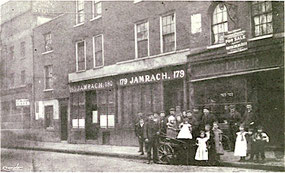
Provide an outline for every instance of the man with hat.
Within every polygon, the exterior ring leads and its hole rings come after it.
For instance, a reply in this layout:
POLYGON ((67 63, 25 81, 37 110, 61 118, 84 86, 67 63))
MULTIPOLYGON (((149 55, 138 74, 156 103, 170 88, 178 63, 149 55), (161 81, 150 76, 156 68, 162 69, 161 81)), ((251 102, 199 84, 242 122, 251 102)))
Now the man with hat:
POLYGON ((139 151, 137 152, 141 152, 141 155, 144 155, 143 144, 144 146, 144 139, 145 141, 144 137, 145 125, 142 113, 138 113, 139 121, 140 122, 136 123, 135 128, 135 133, 138 138, 139 144, 139 151))
POLYGON ((193 115, 191 111, 189 110, 187 110, 186 113, 187 116, 186 116, 188 120, 189 124, 191 124, 192 128, 192 132, 193 136, 194 136, 198 135, 199 131, 199 124, 195 117, 193 115))
POLYGON ((177 119, 175 117, 175 109, 174 108, 170 108, 169 113, 170 113, 167 117, 167 122, 171 122, 170 121, 170 117, 172 117, 171 120, 173 118, 177 119))
POLYGON ((166 128, 167 121, 165 115, 165 111, 161 111, 160 114, 160 115, 159 122, 160 120, 159 126, 160 132, 163 136, 164 135, 166 134, 166 130, 167 126, 166 128))
POLYGON ((233 147, 235 142, 236 132, 237 132, 241 122, 241 115, 240 113, 236 111, 236 109, 235 105, 230 105, 229 107, 230 111, 226 118, 229 123, 230 129, 230 133, 231 133, 230 137, 232 144, 233 147))
POLYGON ((213 123, 213 122, 217 121, 217 120, 216 116, 210 113, 209 108, 208 106, 205 106, 203 110, 203 114, 201 122, 203 123, 201 123, 204 127, 207 123, 208 124, 212 125, 213 123))
POLYGON ((158 162, 158 156, 157 149, 159 141, 159 124, 158 115, 157 113, 155 117, 152 113, 149 113, 149 121, 146 126, 145 141, 147 144, 147 152, 148 164, 150 164, 151 160, 151 150, 153 153, 153 162, 156 163, 158 162))
POLYGON ((245 126, 246 129, 251 128, 253 128, 254 122, 254 118, 255 120, 254 114, 252 110, 252 106, 251 104, 247 104, 246 106, 246 110, 243 116, 242 122, 245 126))

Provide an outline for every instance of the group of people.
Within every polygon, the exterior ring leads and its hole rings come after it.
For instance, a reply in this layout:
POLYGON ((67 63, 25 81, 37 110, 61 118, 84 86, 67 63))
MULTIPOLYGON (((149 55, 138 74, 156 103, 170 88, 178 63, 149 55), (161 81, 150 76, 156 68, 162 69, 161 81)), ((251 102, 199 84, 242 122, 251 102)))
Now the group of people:
POLYGON ((181 111, 180 106, 176 106, 176 108, 171 108, 167 117, 164 111, 151 113, 148 114, 147 118, 141 113, 138 114, 139 120, 135 127, 135 133, 139 141, 139 151, 143 156, 144 152, 144 142, 147 153, 148 163, 151 163, 151 155, 153 155, 153 162, 156 163, 159 161, 158 156, 157 149, 159 145, 159 141, 161 136, 178 139, 182 139, 191 141, 196 140, 195 152, 193 156, 194 161, 199 164, 215 165, 219 164, 220 157, 224 152, 222 142, 223 131, 219 127, 219 122, 221 122, 229 125, 229 136, 234 145, 235 142, 235 156, 240 156, 242 162, 249 153, 252 160, 255 155, 258 159, 260 153, 263 160, 265 157, 264 152, 261 151, 265 144, 263 141, 269 142, 268 136, 258 128, 256 134, 253 130, 254 124, 254 117, 251 105, 247 105, 245 114, 242 116, 236 110, 234 105, 231 105, 224 115, 216 116, 209 111, 209 107, 204 107, 202 114, 196 106, 193 110, 181 111))

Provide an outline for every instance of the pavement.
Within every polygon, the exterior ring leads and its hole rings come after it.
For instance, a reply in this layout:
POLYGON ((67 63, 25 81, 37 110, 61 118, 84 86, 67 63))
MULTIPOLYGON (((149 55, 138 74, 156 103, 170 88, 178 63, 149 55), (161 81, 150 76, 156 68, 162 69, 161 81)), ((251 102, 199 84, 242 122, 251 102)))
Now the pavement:
MULTIPOLYGON (((25 140, 17 140, 19 141, 7 144, 3 141, 1 147, 4 148, 22 149, 42 151, 48 151, 55 152, 68 153, 89 155, 104 156, 122 158, 137 159, 141 160, 146 159, 146 155, 141 155, 138 152, 138 147, 126 146, 97 145, 91 144, 70 144, 66 142, 44 142, 25 140)), ((245 162, 239 162, 239 157, 234 156, 233 152, 225 151, 225 154, 221 156, 221 166, 252 169, 256 169, 272 171, 280 171, 285 172, 284 161, 284 154, 281 152, 277 153, 272 151, 266 151, 266 158, 265 163, 245 162)))

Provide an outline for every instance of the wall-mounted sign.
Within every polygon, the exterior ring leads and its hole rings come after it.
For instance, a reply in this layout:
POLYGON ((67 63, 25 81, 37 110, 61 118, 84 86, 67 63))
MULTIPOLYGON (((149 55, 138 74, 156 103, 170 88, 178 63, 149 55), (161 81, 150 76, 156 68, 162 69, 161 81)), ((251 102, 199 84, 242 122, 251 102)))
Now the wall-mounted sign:
POLYGON ((237 53, 238 52, 244 51, 248 49, 247 45, 246 32, 245 30, 237 29, 238 30, 233 30, 226 33, 225 34, 225 39, 227 54, 237 53))
POLYGON ((16 99, 16 106, 29 106, 30 104, 29 99, 16 99))
POLYGON ((89 82, 78 84, 70 84, 69 89, 71 93, 76 92, 92 90, 108 88, 113 86, 113 81, 109 80, 110 81, 100 82, 95 82, 87 83, 89 82))
POLYGON ((156 82, 166 80, 170 80, 183 78, 187 75, 186 74, 184 69, 180 69, 178 70, 168 71, 164 71, 155 73, 151 73, 151 72, 145 74, 139 75, 130 75, 124 78, 120 78, 118 82, 118 85, 124 86, 125 85, 132 85, 144 83, 156 82))

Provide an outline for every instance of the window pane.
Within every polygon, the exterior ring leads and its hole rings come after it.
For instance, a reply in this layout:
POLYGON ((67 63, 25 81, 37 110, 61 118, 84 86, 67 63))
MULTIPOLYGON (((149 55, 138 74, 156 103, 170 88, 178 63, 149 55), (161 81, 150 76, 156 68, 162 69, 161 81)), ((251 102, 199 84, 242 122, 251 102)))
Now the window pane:
POLYGON ((261 12, 265 13, 263 12, 266 12, 265 5, 265 3, 263 2, 260 4, 261 12))
POLYGON ((272 23, 268 23, 267 26, 267 32, 268 34, 273 33, 273 30, 272 23))
POLYGON ((85 59, 84 46, 84 42, 81 42, 77 43, 77 49, 78 53, 77 58, 78 56, 78 63, 77 61, 78 65, 78 70, 85 70, 85 59))
POLYGON ((96 9, 97 15, 101 15, 102 13, 102 11, 101 2, 97 3, 96 4, 96 9))
POLYGON ((102 51, 98 51, 100 52, 96 52, 95 55, 95 67, 103 66, 103 62, 102 51))
POLYGON ((272 22, 272 13, 268 13, 270 14, 267 14, 267 22, 272 22))
POLYGON ((217 16, 217 23, 221 23, 222 22, 223 14, 224 13, 218 13, 217 16))
POLYGON ((254 17, 254 21, 255 25, 259 25, 260 24, 259 19, 259 17, 254 17))
POLYGON ((255 36, 259 36, 260 34, 259 26, 256 26, 255 29, 255 36))
POLYGON ((139 41, 138 44, 138 58, 144 57, 148 56, 148 40, 142 40, 144 41, 139 41))
POLYGON ((266 11, 271 11, 272 9, 272 3, 270 2, 266 2, 266 11))
POLYGON ((261 15, 260 17, 261 21, 261 25, 263 23, 266 23, 266 15, 261 15))

